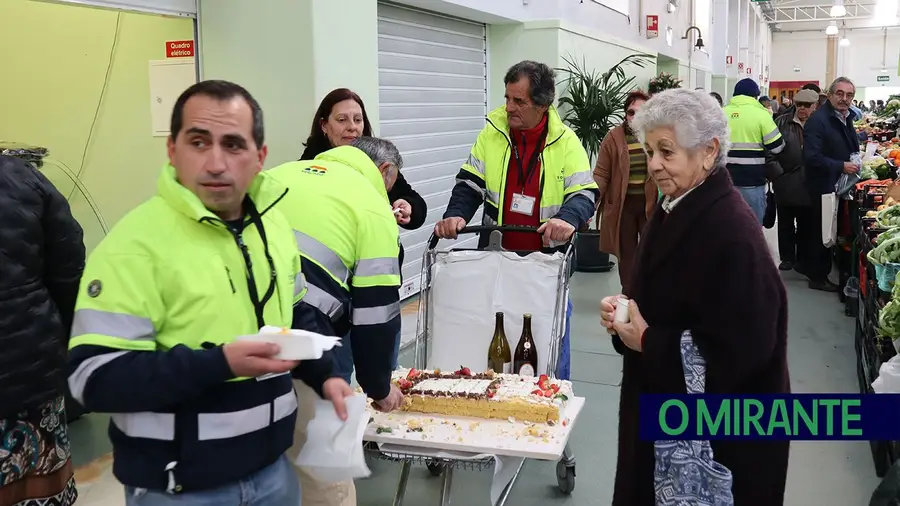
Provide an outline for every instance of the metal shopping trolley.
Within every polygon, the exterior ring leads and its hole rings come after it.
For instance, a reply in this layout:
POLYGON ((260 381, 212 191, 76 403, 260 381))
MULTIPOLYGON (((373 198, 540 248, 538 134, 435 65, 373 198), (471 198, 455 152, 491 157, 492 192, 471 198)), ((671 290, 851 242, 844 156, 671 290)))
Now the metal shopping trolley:
MULTIPOLYGON (((501 241, 503 232, 536 233, 536 229, 528 227, 473 226, 465 228, 459 234, 490 233, 486 249, 461 248, 437 251, 438 238, 432 235, 423 256, 420 298, 415 345, 415 363, 417 368, 438 368, 451 371, 462 364, 475 366, 486 360, 487 338, 493 331, 495 310, 504 310, 512 314, 531 313, 533 333, 538 351, 538 370, 545 370, 548 376, 555 377, 565 331, 569 280, 574 252, 572 240, 567 241, 557 253, 530 253, 526 255, 502 250, 501 241), (473 344, 466 347, 468 338, 473 344)), ((450 492, 454 469, 485 470, 495 465, 493 457, 458 458, 434 457, 421 454, 380 450, 372 452, 381 458, 401 461, 401 471, 394 506, 401 506, 404 497, 411 465, 415 464, 426 465, 433 476, 442 476, 441 505, 450 504, 450 492)), ((569 494, 573 491, 575 478, 575 458, 567 442, 556 466, 558 486, 562 493, 569 494)), ((499 496, 495 506, 503 506, 525 462, 525 456, 499 496)), ((507 336, 515 336, 521 328, 514 319, 506 324, 507 336)), ((509 344, 515 350, 515 342, 509 344)))

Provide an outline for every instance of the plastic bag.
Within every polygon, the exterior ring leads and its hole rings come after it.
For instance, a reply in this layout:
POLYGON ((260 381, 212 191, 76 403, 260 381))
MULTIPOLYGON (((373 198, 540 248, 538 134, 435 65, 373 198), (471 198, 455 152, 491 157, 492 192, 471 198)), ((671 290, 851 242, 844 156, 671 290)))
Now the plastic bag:
MULTIPOLYGON (((837 196, 844 200, 852 200, 852 197, 849 192, 854 189, 857 183, 861 181, 860 173, 859 169, 856 173, 850 174, 842 173, 835 186, 835 192, 837 196)), ((858 151, 851 154, 849 161, 857 166, 861 171, 862 165, 862 155, 858 151)))
POLYGON ((296 465, 302 467, 317 479, 326 482, 337 482, 367 477, 372 474, 366 464, 363 451, 362 438, 369 421, 365 395, 357 395, 345 398, 348 417, 346 421, 342 421, 338 418, 330 401, 316 399, 314 418, 307 425, 307 439, 295 461, 296 465))
POLYGON ((900 355, 896 355, 888 361, 882 364, 879 371, 879 375, 871 385, 875 393, 882 394, 888 393, 893 394, 900 393, 900 355))
POLYGON ((821 238, 824 247, 831 247, 836 243, 837 229, 837 220, 838 202, 835 194, 831 193, 821 195, 822 216, 821 227, 821 238))

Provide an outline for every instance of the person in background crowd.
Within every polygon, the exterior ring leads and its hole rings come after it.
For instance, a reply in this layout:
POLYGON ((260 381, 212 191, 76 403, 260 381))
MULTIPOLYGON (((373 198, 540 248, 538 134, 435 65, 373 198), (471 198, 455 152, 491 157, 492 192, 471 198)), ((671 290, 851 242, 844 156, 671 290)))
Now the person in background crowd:
POLYGON ((603 139, 593 175, 598 186, 601 202, 598 211, 602 213, 602 222, 600 228, 600 250, 616 256, 619 262, 620 283, 624 288, 630 283, 633 262, 640 235, 658 200, 658 188, 647 173, 647 156, 631 129, 630 124, 638 110, 651 97, 640 91, 629 93, 625 101, 625 118, 622 124, 612 129, 603 139))
MULTIPOLYGON (((402 166, 402 156, 390 141, 362 136, 350 144, 326 151, 311 161, 288 162, 266 172, 288 188, 288 193, 275 207, 288 218, 300 251, 301 267, 310 288, 301 301, 295 301, 294 326, 327 335, 346 336, 341 345, 353 351, 347 365, 337 360, 334 374, 348 382, 356 364, 356 380, 378 409, 388 412, 401 406, 404 397, 390 381, 396 362, 396 339, 401 321, 399 306, 400 268, 398 261, 399 232, 387 196, 402 166)), ((304 469, 298 467, 304 506, 356 506, 356 493, 352 480, 328 483, 319 481, 304 469)), ((296 380, 299 405, 294 444, 289 452, 292 459, 297 457, 307 439, 306 428, 314 413, 316 393, 296 380)))
MULTIPOLYGON (((503 235, 503 245, 506 249, 521 252, 538 251, 545 247, 555 247, 568 240, 593 217, 598 189, 594 181, 587 153, 575 133, 563 123, 553 104, 555 97, 555 74, 546 64, 523 60, 509 69, 504 78, 506 105, 491 112, 458 176, 446 211, 435 227, 435 236, 454 240, 483 203, 484 209, 482 221, 484 225, 512 225, 537 227, 538 234, 508 232, 503 235)), ((567 322, 561 345, 558 378, 569 379, 569 321, 572 309, 571 299, 567 307, 567 322)), ((486 246, 489 238, 487 233, 478 238, 480 247, 486 246)))
POLYGON ((869 100, 869 105, 868 110, 873 112, 875 111, 877 106, 875 100, 869 100))
POLYGON ((293 234, 284 216, 273 207, 288 190, 261 170, 267 153, 260 104, 243 88, 227 81, 203 81, 189 87, 176 101, 171 118, 167 164, 159 177, 157 195, 131 211, 109 232, 88 259, 77 302, 70 345, 69 382, 73 397, 92 411, 112 413, 109 431, 115 455, 113 473, 125 486, 126 506, 299 506, 300 486, 285 453, 292 443, 298 405, 290 376, 284 374, 294 369, 321 397, 331 400, 339 417, 346 418, 345 398, 354 392, 342 378, 329 378, 331 356, 301 363, 278 359, 279 347, 272 343, 235 340, 240 335, 256 334, 262 326, 291 327, 293 299, 306 293, 293 234))
MULTIPOLYGON (((794 103, 783 112, 777 117, 786 116, 792 119, 795 115, 796 111, 796 95, 794 98, 794 103)), ((818 95, 821 91, 820 87, 814 83, 806 83, 800 90, 812 90, 818 95)))
MULTIPOLYGON (((363 101, 357 93, 345 88, 338 88, 326 95, 317 109, 301 159, 307 161, 332 148, 350 144, 361 136, 372 137, 372 130, 363 101)), ((398 173, 396 181, 389 190, 388 197, 395 212, 396 223, 405 230, 417 230, 424 224, 427 214, 427 206, 425 201, 408 183, 402 173, 398 173)), ((351 347, 335 348, 333 355, 344 377, 349 378, 353 369, 353 356, 351 347)), ((398 329, 395 341, 394 368, 398 366, 399 349, 401 342, 402 330, 398 329)), ((403 267, 405 251, 400 243, 399 256, 399 266, 403 267)))
POLYGON ((779 110, 779 115, 784 113, 785 112, 793 106, 793 102, 790 98, 786 97, 782 98, 781 106, 779 110))
MULTIPOLYGON (((806 179, 811 198, 812 221, 817 230, 821 227, 823 210, 821 196, 827 194, 834 193, 836 184, 841 173, 852 174, 859 172, 860 167, 850 161, 853 153, 859 153, 859 142, 852 121, 850 105, 855 93, 855 85, 845 77, 839 77, 828 88, 828 101, 811 115, 804 127, 803 159, 806 170, 806 179)), ((839 288, 828 279, 833 263, 831 248, 823 246, 821 233, 813 233, 809 243, 808 265, 804 268, 811 289, 829 292, 837 292, 839 288)))
POLYGON ((884 111, 885 107, 885 102, 882 100, 877 100, 876 103, 876 112, 880 113, 884 111))
POLYGON ((822 92, 819 94, 818 107, 819 108, 821 108, 827 101, 828 103, 828 96, 826 93, 822 92))
POLYGON ((862 119, 863 113, 859 108, 851 104, 849 108, 851 113, 852 121, 858 121, 862 119))
POLYGON ((45 176, 24 160, 0 155, 0 256, 3 260, 0 264, 0 504, 7 506, 55 505, 68 506, 75 503, 77 495, 70 454, 65 405, 66 351, 79 284, 85 259, 82 228, 72 215, 68 202, 45 176))
MULTIPOLYGON (((640 439, 639 406, 642 394, 685 395, 685 384, 680 347, 682 331, 689 330, 706 364, 705 392, 727 395, 791 393, 787 359, 787 295, 760 227, 732 184, 725 167, 729 143, 729 124, 715 100, 703 93, 674 88, 654 96, 640 109, 632 124, 649 157, 648 171, 666 196, 647 225, 639 247, 629 297, 630 323, 613 322, 617 295, 601 300, 601 320, 604 327, 617 333, 612 338, 615 349, 624 356, 618 424, 618 451, 613 506, 654 506, 654 442, 640 439)), ((754 442, 712 441, 713 457, 732 472, 734 505, 783 506, 788 463, 789 441, 754 442)))
POLYGON ((782 115, 775 121, 785 141, 785 149, 775 157, 772 163, 777 164, 777 169, 771 172, 781 174, 773 183, 776 197, 778 222, 778 249, 781 262, 778 269, 785 271, 795 269, 800 273, 804 272, 810 237, 817 229, 811 219, 810 200, 805 178, 805 169, 803 165, 803 131, 805 123, 816 108, 817 92, 807 89, 802 89, 794 97, 794 105, 795 113, 793 117, 782 115))
POLYGON ((720 106, 721 107, 725 106, 724 105, 723 99, 719 93, 715 92, 711 92, 710 95, 711 96, 716 99, 720 106))
MULTIPOLYGON (((774 114, 774 110, 772 102, 768 96, 763 96, 758 98, 759 104, 769 111, 770 114, 774 114)), ((748 78, 743 80, 750 79, 748 78)))
POLYGON ((732 100, 723 110, 729 124, 733 144, 727 155, 727 167, 735 186, 756 215, 761 225, 764 216, 767 202, 766 195, 767 174, 766 169, 766 154, 776 155, 784 149, 784 141, 770 113, 763 106, 763 98, 757 99, 761 93, 758 86, 751 78, 746 78, 736 83, 732 100))

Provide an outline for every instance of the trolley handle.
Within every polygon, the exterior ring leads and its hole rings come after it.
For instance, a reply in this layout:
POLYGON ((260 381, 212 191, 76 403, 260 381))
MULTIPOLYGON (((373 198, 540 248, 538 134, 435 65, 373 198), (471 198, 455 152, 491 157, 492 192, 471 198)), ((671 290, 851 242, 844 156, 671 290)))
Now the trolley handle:
MULTIPOLYGON (((458 235, 468 234, 489 233, 496 231, 503 233, 508 232, 519 232, 540 234, 537 227, 533 227, 516 225, 478 225, 474 226, 468 226, 459 231, 458 235)), ((428 244, 428 249, 434 249, 437 245, 440 239, 433 232, 428 244)), ((574 232, 566 244, 572 242, 575 236, 574 232)))

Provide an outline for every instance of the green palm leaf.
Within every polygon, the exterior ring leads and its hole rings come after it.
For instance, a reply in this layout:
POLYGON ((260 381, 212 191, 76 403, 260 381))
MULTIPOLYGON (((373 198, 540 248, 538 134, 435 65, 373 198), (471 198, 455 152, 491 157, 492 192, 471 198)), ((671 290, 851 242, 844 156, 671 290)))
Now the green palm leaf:
POLYGON ((635 86, 635 77, 626 77, 626 67, 630 65, 642 68, 654 62, 655 56, 647 54, 633 54, 626 57, 602 74, 595 70, 589 70, 583 58, 580 63, 571 56, 562 57, 568 68, 555 69, 566 76, 560 83, 565 87, 564 95, 558 101, 558 105, 563 114, 562 119, 576 133, 591 159, 599 152, 600 144, 609 131, 623 121, 625 99, 635 86))

